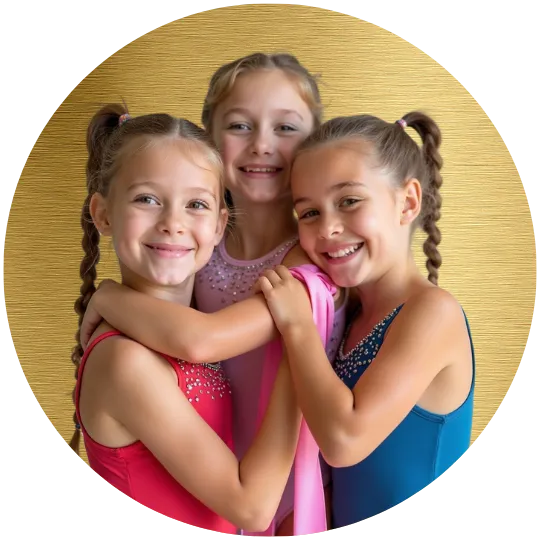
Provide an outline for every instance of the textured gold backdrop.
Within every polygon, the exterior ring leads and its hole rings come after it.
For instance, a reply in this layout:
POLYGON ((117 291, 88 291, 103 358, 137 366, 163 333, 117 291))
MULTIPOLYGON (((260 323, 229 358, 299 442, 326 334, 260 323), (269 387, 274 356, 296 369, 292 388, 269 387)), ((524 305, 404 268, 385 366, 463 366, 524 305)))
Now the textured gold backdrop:
MULTIPOLYGON (((441 285, 451 290, 463 305, 471 324, 477 357, 477 379, 473 441, 495 413, 512 380, 523 354, 533 313, 536 268, 532 222, 524 190, 512 160, 498 132, 475 100, 453 77, 427 55, 391 33, 352 17, 311 7, 274 5, 247 5, 210 11, 173 22, 144 36, 120 50, 85 78, 52 116, 28 158, 13 201, 7 231, 5 253, 5 291, 7 311, 14 343, 28 382, 50 420, 65 439, 71 438, 73 370, 70 355, 77 323, 72 304, 78 295, 81 248, 80 210, 85 194, 85 128, 99 105, 124 98, 133 113, 166 112, 199 122, 202 103, 210 76, 219 65, 254 51, 294 53, 313 72, 321 73, 326 117, 370 112, 391 121, 414 109, 421 109, 434 116, 442 128, 444 166, 441 285)), ((115 257, 110 245, 105 247, 100 277, 116 277, 115 257)), ((419 237, 416 242, 417 261, 423 265, 419 237)))

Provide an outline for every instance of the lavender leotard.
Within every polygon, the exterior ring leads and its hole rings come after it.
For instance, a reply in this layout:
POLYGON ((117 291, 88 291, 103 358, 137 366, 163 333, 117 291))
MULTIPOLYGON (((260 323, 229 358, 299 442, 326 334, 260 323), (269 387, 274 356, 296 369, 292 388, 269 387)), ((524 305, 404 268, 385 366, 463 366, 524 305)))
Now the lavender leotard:
MULTIPOLYGON (((214 312, 252 295, 250 289, 263 271, 281 264, 286 255, 298 242, 298 238, 294 237, 285 242, 263 257, 249 261, 237 260, 228 255, 223 240, 216 248, 209 263, 198 273, 195 283, 195 296, 198 309, 204 312, 214 312)), ((223 362, 224 371, 230 380, 233 398, 233 430, 235 455, 240 459, 244 456, 256 435, 258 408, 265 349, 262 347, 223 362)), ((333 362, 345 328, 345 303, 335 311, 332 335, 327 346, 327 357, 333 362)), ((292 472, 276 515, 277 526, 292 511, 294 497, 293 488, 294 484, 292 472)), ((323 467, 323 478, 327 484, 330 476, 327 467, 323 467)))

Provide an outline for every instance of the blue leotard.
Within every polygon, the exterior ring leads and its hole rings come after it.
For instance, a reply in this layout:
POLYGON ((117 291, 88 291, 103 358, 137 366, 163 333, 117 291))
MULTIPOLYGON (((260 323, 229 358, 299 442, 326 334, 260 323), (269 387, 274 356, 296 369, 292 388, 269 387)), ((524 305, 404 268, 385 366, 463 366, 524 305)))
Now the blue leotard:
MULTIPOLYGON (((332 469, 333 493, 333 527, 340 527, 355 523, 380 513, 400 503, 422 489, 445 471, 466 451, 470 443, 472 423, 474 383, 474 352, 471 339, 471 349, 473 353, 473 379, 468 397, 460 407, 446 415, 434 414, 416 406, 387 438, 363 461, 353 466, 332 469)), ((343 341, 334 366, 336 373, 347 386, 352 389, 376 355, 383 341, 386 330, 400 310, 401 305, 375 326, 368 336, 355 346, 347 355, 343 354, 343 341)), ((470 339, 469 321, 465 318, 470 339)))

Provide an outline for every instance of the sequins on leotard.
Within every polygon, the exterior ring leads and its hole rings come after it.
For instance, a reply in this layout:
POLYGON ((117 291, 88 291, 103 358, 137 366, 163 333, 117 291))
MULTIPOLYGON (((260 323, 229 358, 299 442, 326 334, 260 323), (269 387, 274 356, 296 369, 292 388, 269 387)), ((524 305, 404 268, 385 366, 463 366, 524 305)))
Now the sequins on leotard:
POLYGON ((241 266, 233 264, 227 261, 222 255, 219 248, 214 251, 214 255, 206 266, 198 273, 196 278, 199 285, 206 286, 207 288, 220 294, 223 306, 229 305, 245 298, 250 295, 251 286, 255 283, 262 272, 268 268, 272 268, 281 262, 283 258, 283 253, 289 250, 293 244, 297 243, 298 239, 294 237, 280 246, 271 256, 259 262, 241 266))

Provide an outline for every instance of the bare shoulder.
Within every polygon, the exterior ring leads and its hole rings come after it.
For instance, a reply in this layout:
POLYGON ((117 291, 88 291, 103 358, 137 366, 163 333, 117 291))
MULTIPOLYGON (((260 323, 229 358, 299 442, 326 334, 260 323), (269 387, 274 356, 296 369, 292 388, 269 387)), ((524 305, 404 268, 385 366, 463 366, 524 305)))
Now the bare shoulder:
POLYGON ((408 318, 432 320, 439 321, 438 323, 463 321, 464 317, 460 304, 451 293, 441 288, 433 286, 429 286, 421 289, 410 297, 402 309, 403 316, 408 318))
POLYGON ((290 268, 307 264, 313 264, 303 249, 300 244, 296 244, 293 248, 291 248, 285 256, 282 264, 287 267, 290 268))
POLYGON ((468 333, 464 314, 460 304, 450 292, 437 287, 432 286, 422 288, 412 295, 405 303, 402 309, 389 329, 388 336, 392 342, 407 340, 412 343, 424 342, 450 353, 455 349, 469 345, 468 333))
POLYGON ((99 369, 102 378, 108 386, 119 388, 125 386, 130 387, 134 384, 144 384, 144 380, 149 380, 155 377, 171 377, 172 371, 168 362, 162 357, 141 344, 123 335, 116 335, 103 340, 96 345, 91 354, 94 366, 99 369))

